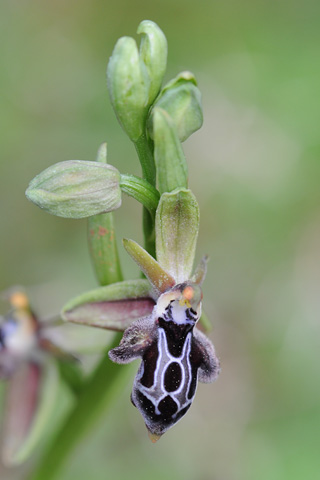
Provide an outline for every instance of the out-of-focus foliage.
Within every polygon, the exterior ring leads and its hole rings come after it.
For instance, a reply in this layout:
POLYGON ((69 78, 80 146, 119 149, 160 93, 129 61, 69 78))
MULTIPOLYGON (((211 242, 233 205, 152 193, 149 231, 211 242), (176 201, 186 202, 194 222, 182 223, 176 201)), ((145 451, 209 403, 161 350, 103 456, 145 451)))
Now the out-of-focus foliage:
MULTIPOLYGON (((320 4, 316 1, 197 1, 184 0, 155 2, 60 0, 54 2, 3 0, 0 8, 1 110, 0 210, 1 222, 0 289, 18 283, 30 286, 40 314, 56 313, 69 298, 96 286, 86 246, 85 223, 48 216, 26 200, 23 194, 30 180, 40 171, 54 163, 70 158, 92 159, 100 142, 108 140, 108 161, 124 173, 139 174, 138 161, 129 140, 125 140, 108 100, 105 76, 106 65, 116 40, 125 33, 134 36, 137 23, 146 18, 156 21, 165 34, 169 42, 168 79, 188 68, 196 74, 204 106, 204 126, 184 144, 189 170, 189 183, 199 202, 202 216, 197 256, 206 251, 211 256, 204 291, 204 308, 214 323, 213 337, 222 363, 222 375, 214 385, 201 388, 188 417, 155 446, 149 444, 137 413, 128 401, 131 384, 98 429, 78 449, 60 480, 114 477, 118 479, 171 478, 175 480, 250 479, 313 480, 319 471, 318 434, 320 427, 320 391, 318 366, 320 258, 319 129, 320 120, 319 95, 320 76, 319 51, 320 4)), ((125 200, 121 209, 115 213, 117 236, 137 239, 141 217, 139 205, 125 200)), ((139 275, 120 247, 127 278, 139 275)), ((5 472, 0 469, 1 478, 19 478, 20 472, 5 472)))

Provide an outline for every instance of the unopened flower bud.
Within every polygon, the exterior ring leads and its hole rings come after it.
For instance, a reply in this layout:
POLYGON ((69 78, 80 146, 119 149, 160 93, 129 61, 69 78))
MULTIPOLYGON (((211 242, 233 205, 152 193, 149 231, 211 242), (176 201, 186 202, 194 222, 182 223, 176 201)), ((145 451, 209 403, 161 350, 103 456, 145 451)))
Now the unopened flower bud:
MULTIPOLYGON (((167 112, 172 119, 177 131, 180 142, 185 141, 188 137, 202 126, 203 120, 203 116, 201 102, 201 93, 197 86, 195 78, 191 72, 182 72, 174 79, 169 82, 162 90, 158 98, 154 104, 154 107, 159 107, 167 112)), ((154 135, 153 116, 153 108, 148 120, 148 131, 152 139, 154 135)))
POLYGON ((58 163, 49 167, 34 178, 30 183, 26 193, 27 198, 41 208, 50 213, 61 217, 70 218, 82 218, 97 214, 111 211, 117 209, 121 204, 120 173, 113 166, 97 162, 73 160, 58 163))
POLYGON ((136 42, 132 37, 122 37, 117 42, 109 61, 107 69, 107 83, 111 102, 117 117, 121 125, 132 141, 136 142, 143 133, 147 111, 149 88, 150 81, 147 70, 143 62, 140 58, 136 42))
POLYGON ((157 24, 149 20, 143 20, 138 27, 137 33, 142 35, 140 46, 140 56, 146 67, 150 81, 148 100, 148 104, 151 105, 160 90, 166 68, 167 58, 167 41, 165 36, 157 24))

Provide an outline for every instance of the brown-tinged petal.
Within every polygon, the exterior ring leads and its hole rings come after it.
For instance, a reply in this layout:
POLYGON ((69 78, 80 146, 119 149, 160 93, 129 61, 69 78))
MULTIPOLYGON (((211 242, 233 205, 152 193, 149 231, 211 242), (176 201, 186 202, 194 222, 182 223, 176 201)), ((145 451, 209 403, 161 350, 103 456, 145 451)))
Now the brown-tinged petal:
POLYGON ((147 280, 142 279, 120 282, 96 289, 79 296, 69 302, 62 310, 62 317, 66 320, 74 323, 87 325, 117 331, 123 331, 135 320, 151 313, 154 305, 154 302, 150 295, 151 286, 147 280))
POLYGON ((145 250, 138 244, 132 240, 128 239, 123 239, 123 244, 125 248, 129 254, 138 265, 142 272, 146 275, 150 282, 158 293, 159 294, 163 293, 167 290, 175 285, 175 279, 163 269, 159 263, 145 250))
POLYGON ((20 464, 28 457, 39 440, 51 416, 55 403, 59 377, 55 364, 51 361, 47 360, 43 365, 33 362, 26 362, 22 363, 8 382, 6 393, 4 413, 3 439, 2 444, 2 458, 5 465, 10 466, 20 464))

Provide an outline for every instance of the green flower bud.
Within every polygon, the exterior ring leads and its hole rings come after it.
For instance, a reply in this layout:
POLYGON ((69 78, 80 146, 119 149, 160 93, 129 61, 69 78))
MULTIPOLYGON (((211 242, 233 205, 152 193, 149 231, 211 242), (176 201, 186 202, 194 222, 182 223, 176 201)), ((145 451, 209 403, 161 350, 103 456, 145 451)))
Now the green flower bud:
MULTIPOLYGON (((188 137, 202 126, 203 120, 203 115, 201 103, 201 94, 196 82, 195 78, 191 72, 182 72, 174 79, 169 82, 162 90, 153 107, 160 107, 168 113, 172 119, 177 131, 180 142, 185 141, 188 137)), ((154 135, 153 130, 153 108, 149 117, 147 125, 151 139, 154 135)))
POLYGON ((28 199, 49 213, 66 218, 82 218, 97 214, 111 211, 120 207, 121 203, 120 174, 117 169, 109 165, 98 162, 72 160, 58 163, 49 167, 34 178, 30 183, 26 193, 28 199))
POLYGON ((148 100, 148 104, 151 105, 160 90, 166 68, 167 58, 167 40, 161 29, 153 22, 149 20, 143 20, 138 27, 137 33, 142 35, 140 46, 140 56, 146 67, 150 81, 148 100))
POLYGON ((119 121, 121 125, 132 141, 136 142, 141 135, 143 134, 147 109, 150 82, 146 68, 139 56, 138 49, 135 40, 129 37, 122 37, 117 42, 109 61, 107 69, 107 79, 108 89, 112 105, 119 121))
POLYGON ((154 155, 156 164, 158 188, 161 194, 164 192, 169 192, 177 188, 187 188, 187 166, 186 161, 178 135, 174 124, 167 112, 159 108, 155 108, 153 111, 154 150, 154 155))

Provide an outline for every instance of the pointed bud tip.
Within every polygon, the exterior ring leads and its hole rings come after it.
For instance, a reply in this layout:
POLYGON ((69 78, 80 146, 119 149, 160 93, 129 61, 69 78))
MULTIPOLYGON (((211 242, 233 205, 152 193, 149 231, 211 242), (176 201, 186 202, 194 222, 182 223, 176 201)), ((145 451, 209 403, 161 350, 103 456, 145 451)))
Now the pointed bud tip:
POLYGON ((107 142, 103 142, 100 146, 97 153, 96 161, 99 162, 107 164, 107 142))
POLYGON ((148 429, 146 430, 148 430, 148 434, 149 438, 154 445, 159 439, 160 439, 162 435, 160 435, 153 433, 148 429))
POLYGON ((177 75, 176 79, 177 83, 180 79, 181 80, 192 82, 195 86, 197 86, 197 82, 194 74, 190 71, 182 71, 177 75))

